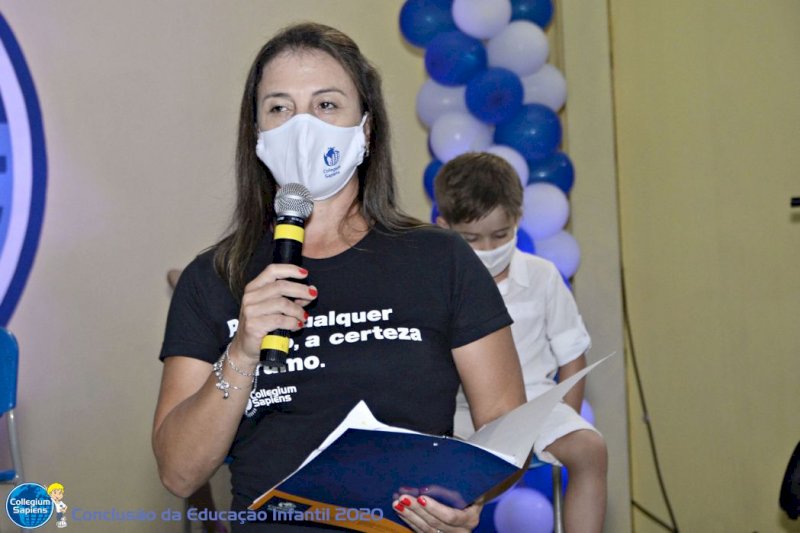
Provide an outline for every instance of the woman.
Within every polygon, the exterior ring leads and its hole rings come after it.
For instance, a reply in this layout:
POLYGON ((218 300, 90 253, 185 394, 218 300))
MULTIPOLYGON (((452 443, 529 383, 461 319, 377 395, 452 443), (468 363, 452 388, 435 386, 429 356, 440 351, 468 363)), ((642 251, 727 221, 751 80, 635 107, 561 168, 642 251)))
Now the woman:
MULTIPOLYGON (((295 469, 358 401, 363 399, 380 421, 427 433, 451 433, 456 389, 462 381, 477 428, 524 402, 521 375, 509 329, 510 320, 490 276, 458 235, 427 227, 400 212, 396 204, 387 119, 378 74, 348 37, 331 27, 303 23, 283 30, 261 49, 249 73, 241 107, 237 159, 238 200, 231 234, 186 267, 173 296, 161 358, 164 362, 161 390, 154 419, 153 444, 162 482, 171 492, 184 497, 204 483, 230 454, 235 509, 241 509, 295 469), (278 187, 294 181, 304 182, 314 199, 313 212, 306 225, 302 267, 270 263, 274 196, 278 187), (290 330, 293 336, 292 365, 283 373, 258 370, 262 337, 276 329, 290 330)), ((480 505, 455 510, 427 497, 403 497, 393 503, 398 515, 416 531, 468 531, 477 524, 480 505)), ((244 527, 246 531, 271 528, 264 524, 244 527)), ((290 531, 289 525, 277 525, 278 531, 290 531)))

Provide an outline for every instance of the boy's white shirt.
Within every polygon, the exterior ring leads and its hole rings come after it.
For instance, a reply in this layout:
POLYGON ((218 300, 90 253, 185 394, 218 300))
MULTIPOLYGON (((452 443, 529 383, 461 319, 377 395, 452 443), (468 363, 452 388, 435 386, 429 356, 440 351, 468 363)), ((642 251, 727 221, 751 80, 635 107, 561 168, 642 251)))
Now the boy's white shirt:
MULTIPOLYGON (((586 352, 592 344, 572 295, 554 264, 542 258, 516 250, 512 257, 507 278, 497 284, 513 322, 511 328, 513 339, 520 359, 527 398, 529 400, 547 391, 555 385, 553 378, 559 366, 563 366, 586 352)), ((456 404, 462 408, 468 406, 463 390, 459 389, 456 404)))

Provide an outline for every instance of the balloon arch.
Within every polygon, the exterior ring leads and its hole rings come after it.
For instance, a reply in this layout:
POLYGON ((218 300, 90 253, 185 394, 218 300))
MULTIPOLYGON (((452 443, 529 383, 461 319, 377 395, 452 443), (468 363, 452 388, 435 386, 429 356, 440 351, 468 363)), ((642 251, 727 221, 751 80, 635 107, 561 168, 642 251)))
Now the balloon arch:
MULTIPOLYGON (((485 151, 503 157, 516 171, 524 187, 523 215, 518 234, 518 248, 553 261, 566 281, 574 275, 580 265, 580 251, 577 241, 564 229, 570 214, 568 195, 574 183, 574 168, 568 156, 559 149, 562 139, 562 129, 558 113, 566 103, 566 80, 554 65, 548 63, 549 43, 544 31, 553 17, 553 0, 407 0, 401 8, 399 20, 401 33, 410 44, 424 49, 425 70, 429 76, 416 95, 416 111, 419 119, 429 130, 429 149, 433 158, 424 171, 423 184, 432 205, 431 220, 435 220, 438 213, 433 196, 433 178, 444 163, 466 152, 485 151)), ((548 468, 540 468, 527 473, 523 486, 518 486, 485 508, 478 531, 553 531, 552 479, 548 468)), ((585 400, 581 414, 593 423, 591 407, 585 400)), ((566 487, 566 470, 562 475, 566 487)))
MULTIPOLYGON (((552 0, 407 0, 402 7, 399 19, 401 33, 410 44, 424 49, 425 68, 429 77, 420 88, 415 102, 419 120, 429 129, 429 149, 433 158, 425 169, 423 183, 429 199, 433 202, 433 180, 442 164, 465 152, 482 151, 493 153, 508 161, 517 172, 524 187, 524 208, 518 238, 520 248, 555 262, 565 281, 574 275, 580 263, 580 249, 575 239, 564 229, 570 214, 568 195, 574 183, 574 168, 568 156, 559 150, 563 131, 558 114, 566 100, 566 84, 563 74, 548 62, 549 44, 544 31, 553 16, 552 0)), ((439 213, 433 204, 432 219, 439 213)))

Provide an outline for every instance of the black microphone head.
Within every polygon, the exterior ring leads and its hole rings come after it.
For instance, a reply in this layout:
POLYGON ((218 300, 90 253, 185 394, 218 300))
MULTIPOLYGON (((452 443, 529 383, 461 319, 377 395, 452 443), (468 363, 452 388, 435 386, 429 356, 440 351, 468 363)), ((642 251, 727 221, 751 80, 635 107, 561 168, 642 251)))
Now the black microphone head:
POLYGON ((274 206, 277 216, 293 216, 301 218, 305 220, 309 217, 313 209, 313 202, 310 191, 304 186, 298 183, 289 183, 280 187, 276 194, 274 206))

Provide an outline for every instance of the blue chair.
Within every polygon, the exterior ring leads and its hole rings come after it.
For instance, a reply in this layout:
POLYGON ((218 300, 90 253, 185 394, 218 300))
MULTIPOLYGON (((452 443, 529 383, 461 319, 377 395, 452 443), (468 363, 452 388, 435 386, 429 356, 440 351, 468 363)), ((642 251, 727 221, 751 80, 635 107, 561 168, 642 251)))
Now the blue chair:
POLYGON ((24 478, 16 427, 14 409, 16 402, 18 372, 19 350, 17 342, 14 336, 4 328, 0 328, 0 417, 6 416, 7 420, 9 445, 12 464, 12 469, 0 471, 0 483, 16 485, 21 483, 24 478))

